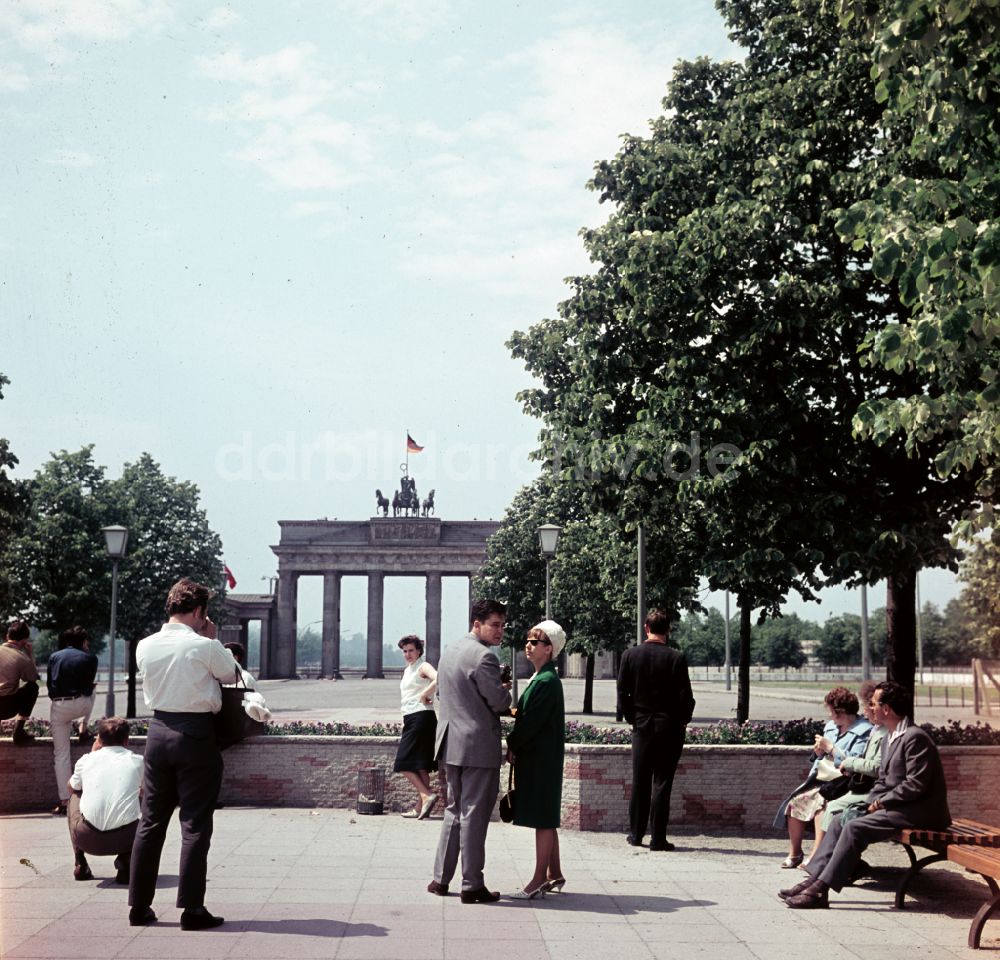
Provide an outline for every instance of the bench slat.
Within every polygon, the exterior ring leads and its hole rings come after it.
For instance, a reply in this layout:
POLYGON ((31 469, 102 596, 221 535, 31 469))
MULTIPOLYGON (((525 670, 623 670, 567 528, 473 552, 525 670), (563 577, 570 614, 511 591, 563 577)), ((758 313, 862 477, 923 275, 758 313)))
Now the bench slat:
POLYGON ((954 845, 948 852, 948 860, 982 874, 1000 878, 1000 850, 962 845, 954 845))

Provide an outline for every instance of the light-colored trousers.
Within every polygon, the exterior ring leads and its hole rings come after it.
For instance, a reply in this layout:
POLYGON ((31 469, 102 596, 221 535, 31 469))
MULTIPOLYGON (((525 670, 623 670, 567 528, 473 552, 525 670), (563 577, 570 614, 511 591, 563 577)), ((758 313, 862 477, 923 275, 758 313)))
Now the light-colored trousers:
POLYGON ((472 891, 484 888, 485 844, 488 827, 498 797, 500 772, 499 767, 479 767, 459 766, 445 763, 445 772, 449 793, 449 801, 445 809, 434 869, 434 879, 440 884, 449 884, 455 872, 460 854, 462 863, 462 891, 472 891))
POLYGON ((66 803, 70 795, 68 782, 72 772, 71 749, 71 739, 74 722, 83 719, 88 721, 93 710, 95 698, 93 694, 87 697, 77 697, 71 700, 53 700, 50 705, 50 724, 54 750, 54 768, 60 802, 66 803))

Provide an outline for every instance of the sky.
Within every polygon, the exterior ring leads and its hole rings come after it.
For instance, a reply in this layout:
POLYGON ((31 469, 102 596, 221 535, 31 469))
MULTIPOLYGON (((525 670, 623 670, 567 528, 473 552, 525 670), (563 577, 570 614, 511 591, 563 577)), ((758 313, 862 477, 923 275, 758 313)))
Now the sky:
MULTIPOLYGON (((515 395, 532 382, 504 345, 511 333, 553 315, 568 292, 564 278, 589 271, 578 232, 608 216, 586 184, 597 161, 614 156, 623 134, 645 134, 678 59, 739 57, 713 4, 704 0, 516 3, 509 0, 346 0, 216 3, 121 0, 10 0, 0 5, 0 352, 0 370, 12 380, 0 405, 0 426, 27 477, 55 451, 90 444, 112 477, 147 450, 169 475, 195 482, 241 592, 266 591, 280 519, 365 518, 374 512, 374 491, 397 489, 407 430, 426 448, 409 462, 421 495, 435 488, 438 515, 445 519, 500 518, 517 489, 537 474, 529 458, 540 424, 524 415, 515 395)), ((386 637, 423 629, 423 583, 386 581, 386 637)), ((344 580, 343 628, 365 629, 364 581, 344 580)), ((462 628, 465 585, 445 581, 444 633, 462 628)), ((857 607, 857 595, 831 590, 821 606, 788 606, 815 619, 857 607)), ((300 626, 321 617, 319 583, 310 578, 300 584, 300 626)), ((943 603, 958 590, 950 574, 924 573, 923 599, 943 603)))

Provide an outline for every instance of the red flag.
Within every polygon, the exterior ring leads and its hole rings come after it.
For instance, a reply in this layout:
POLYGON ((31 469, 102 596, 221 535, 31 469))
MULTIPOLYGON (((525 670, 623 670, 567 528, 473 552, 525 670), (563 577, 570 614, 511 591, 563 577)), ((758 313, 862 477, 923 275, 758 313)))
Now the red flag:
POLYGON ((229 590, 230 589, 234 589, 238 583, 228 565, 224 565, 224 572, 229 590))
POLYGON ((407 432, 407 452, 418 453, 422 451, 424 447, 417 444, 407 432))

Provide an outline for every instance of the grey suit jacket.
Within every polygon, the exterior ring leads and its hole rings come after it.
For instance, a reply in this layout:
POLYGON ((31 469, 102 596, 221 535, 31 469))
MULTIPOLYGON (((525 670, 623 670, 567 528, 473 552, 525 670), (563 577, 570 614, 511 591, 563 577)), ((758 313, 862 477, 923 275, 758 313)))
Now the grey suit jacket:
POLYGON ((491 647, 481 642, 471 632, 443 651, 438 666, 438 685, 439 709, 435 753, 438 762, 462 766, 499 768, 502 762, 499 714, 511 705, 511 693, 501 685, 499 662, 491 647))
POLYGON ((881 762, 878 779, 868 798, 869 802, 880 800, 891 821, 901 826, 914 826, 945 829, 950 823, 951 817, 947 802, 947 788, 938 749, 929 736, 922 728, 910 722, 900 737, 889 746, 889 735, 883 740, 881 762))

